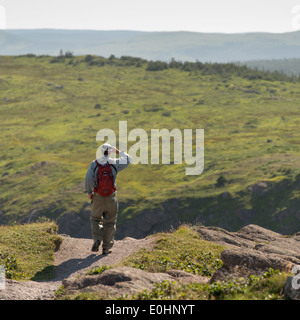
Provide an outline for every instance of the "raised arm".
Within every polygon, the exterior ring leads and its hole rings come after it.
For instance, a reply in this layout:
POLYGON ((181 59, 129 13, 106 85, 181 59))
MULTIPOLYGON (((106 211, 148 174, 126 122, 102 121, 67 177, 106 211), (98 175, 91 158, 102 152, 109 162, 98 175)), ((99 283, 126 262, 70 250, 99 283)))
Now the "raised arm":
POLYGON ((112 146, 112 151, 119 155, 119 157, 116 161, 115 165, 118 172, 128 167, 132 160, 132 158, 130 155, 123 151, 119 151, 116 147, 112 146))

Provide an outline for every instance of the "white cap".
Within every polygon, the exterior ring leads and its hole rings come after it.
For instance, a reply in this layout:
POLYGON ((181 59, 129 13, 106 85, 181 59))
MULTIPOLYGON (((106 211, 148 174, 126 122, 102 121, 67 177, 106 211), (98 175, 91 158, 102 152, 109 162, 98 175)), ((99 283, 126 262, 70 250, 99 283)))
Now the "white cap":
POLYGON ((112 146, 110 144, 106 143, 104 143, 101 147, 101 152, 103 156, 106 150, 107 152, 108 150, 108 155, 106 156, 109 156, 112 151, 112 146))

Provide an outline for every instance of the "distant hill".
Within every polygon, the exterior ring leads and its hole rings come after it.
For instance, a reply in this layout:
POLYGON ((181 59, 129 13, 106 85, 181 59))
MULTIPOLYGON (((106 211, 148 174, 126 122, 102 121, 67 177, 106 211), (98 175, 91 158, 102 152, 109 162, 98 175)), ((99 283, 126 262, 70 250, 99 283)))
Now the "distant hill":
POLYGON ((293 59, 283 59, 261 60, 255 60, 243 62, 243 64, 251 68, 256 68, 260 70, 277 71, 284 73, 288 75, 292 75, 299 76, 300 74, 300 60, 299 58, 295 58, 293 59))
POLYGON ((60 51, 72 51, 74 55, 94 54, 107 57, 112 54, 118 57, 126 55, 139 57, 150 60, 159 60, 168 61, 174 58, 181 61, 224 62, 279 59, 300 58, 300 31, 279 34, 267 33, 251 33, 231 34, 184 32, 150 32, 128 31, 97 31, 83 30, 30 29, 26 30, 0 30, 0 55, 21 55, 31 53, 41 55, 58 55, 60 51))

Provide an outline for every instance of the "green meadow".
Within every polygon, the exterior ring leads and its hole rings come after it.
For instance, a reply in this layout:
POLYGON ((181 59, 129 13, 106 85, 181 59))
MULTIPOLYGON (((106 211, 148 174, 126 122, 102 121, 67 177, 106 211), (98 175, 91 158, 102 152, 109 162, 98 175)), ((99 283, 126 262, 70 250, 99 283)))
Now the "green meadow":
MULTIPOLYGON (((88 198, 84 192, 85 174, 101 143, 95 139, 99 129, 108 128, 114 130, 118 139, 119 121, 127 121, 128 132, 135 128, 143 128, 149 135, 149 160, 151 152, 150 135, 152 129, 204 129, 204 171, 201 175, 189 176, 185 174, 186 164, 134 164, 118 175, 118 199, 126 204, 119 214, 119 224, 136 216, 144 210, 154 208, 171 199, 181 198, 181 208, 187 208, 180 219, 192 223, 200 212, 211 217, 209 221, 217 225, 220 217, 228 219, 231 228, 239 227, 243 220, 235 221, 237 208, 259 212, 259 218, 254 216, 253 221, 280 231, 283 223, 288 232, 298 231, 299 221, 295 210, 282 220, 276 218, 289 209, 299 207, 300 161, 300 86, 297 78, 230 65, 177 63, 173 61, 168 64, 127 57, 116 58, 112 56, 108 59, 94 56, 79 56, 67 55, 57 57, 28 55, 15 57, 0 56, 0 112, 1 116, 0 193, 0 224, 9 224, 24 221, 37 210, 49 218, 55 219, 64 212, 79 212, 88 198), (253 196, 248 187, 262 181, 266 182, 270 191, 265 196, 253 196), (190 202, 193 206, 188 215, 190 202)), ((136 143, 131 141, 128 148, 136 143)))

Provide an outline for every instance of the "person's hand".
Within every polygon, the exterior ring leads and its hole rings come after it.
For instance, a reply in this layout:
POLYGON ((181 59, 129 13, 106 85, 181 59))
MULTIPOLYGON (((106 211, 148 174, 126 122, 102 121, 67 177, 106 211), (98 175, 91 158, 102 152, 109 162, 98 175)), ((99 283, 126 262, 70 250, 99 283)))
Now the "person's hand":
POLYGON ((114 153, 119 154, 119 151, 116 147, 112 146, 112 152, 116 152, 114 153))
POLYGON ((94 199, 93 198, 93 194, 88 194, 90 200, 94 199))

